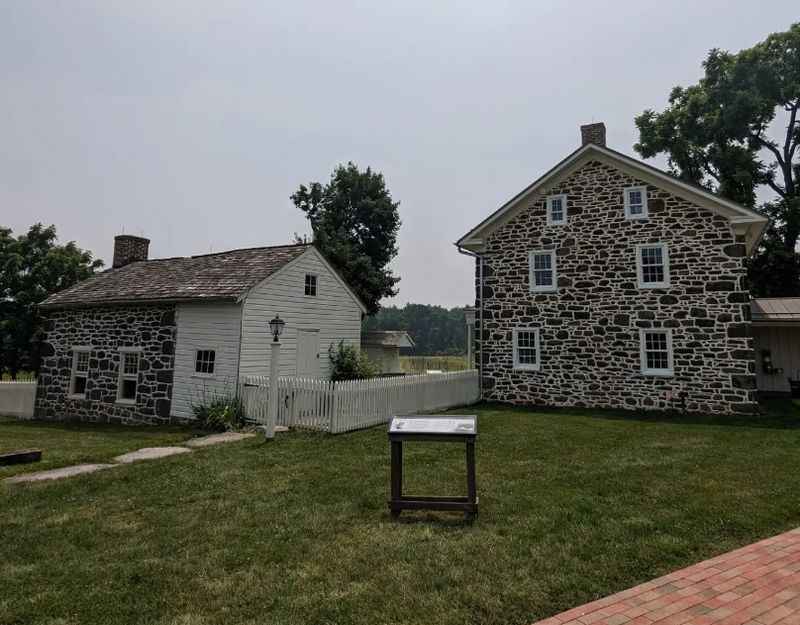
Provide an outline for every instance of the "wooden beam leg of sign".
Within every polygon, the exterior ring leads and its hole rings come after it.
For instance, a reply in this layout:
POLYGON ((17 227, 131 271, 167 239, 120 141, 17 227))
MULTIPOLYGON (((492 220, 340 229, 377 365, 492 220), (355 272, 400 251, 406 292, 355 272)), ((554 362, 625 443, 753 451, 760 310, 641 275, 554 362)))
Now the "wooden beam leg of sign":
POLYGON ((466 457, 467 479, 467 498, 473 509, 465 512, 465 516, 468 520, 472 518, 478 513, 477 500, 476 479, 475 460, 475 443, 469 440, 466 444, 466 457))
POLYGON ((390 512, 393 518, 400 517, 401 509, 398 504, 402 498, 402 483, 403 463, 402 442, 391 442, 391 496, 392 504, 390 512))

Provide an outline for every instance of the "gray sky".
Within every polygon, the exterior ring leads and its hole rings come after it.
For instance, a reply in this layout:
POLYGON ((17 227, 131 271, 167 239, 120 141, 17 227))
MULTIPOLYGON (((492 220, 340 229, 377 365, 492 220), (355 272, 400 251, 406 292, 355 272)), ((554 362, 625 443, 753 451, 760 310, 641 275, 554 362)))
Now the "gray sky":
POLYGON ((56 224, 62 241, 74 240, 108 262, 114 235, 123 231, 150 237, 152 258, 288 242, 294 232, 308 233, 307 224, 288 198, 301 182, 326 181, 335 165, 348 160, 383 171, 403 218, 395 270, 402 277, 399 296, 392 301, 462 305, 472 301, 472 264, 451 243, 578 145, 580 123, 606 121, 609 146, 630 154, 636 138, 633 117, 646 108, 662 108, 673 85, 696 82, 708 48, 745 48, 799 19, 796 0, 580 2, 550 1, 421 2, 193 1, 81 1, 5 0, 0 3, 0 222, 20 233, 36 221, 56 224))

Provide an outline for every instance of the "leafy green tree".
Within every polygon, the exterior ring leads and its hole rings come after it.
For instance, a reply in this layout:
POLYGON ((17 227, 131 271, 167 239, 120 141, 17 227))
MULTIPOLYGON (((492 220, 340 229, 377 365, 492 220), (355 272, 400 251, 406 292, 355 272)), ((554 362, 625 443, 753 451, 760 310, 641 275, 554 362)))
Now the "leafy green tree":
POLYGON ((80 250, 73 241, 63 245, 58 245, 55 226, 45 227, 39 223, 30 227, 27 233, 14 238, 11 229, 0 227, 0 371, 8 370, 13 380, 21 369, 38 370, 38 346, 41 336, 37 305, 49 295, 88 277, 103 264, 101 260, 93 258, 91 252, 80 250))
POLYGON ((759 44, 734 54, 716 49, 710 51, 704 63, 704 77, 694 86, 674 88, 669 97, 669 106, 659 113, 647 109, 635 119, 641 136, 635 148, 644 158, 666 153, 672 172, 685 181, 702 185, 746 206, 755 207, 759 196, 765 192, 774 196, 758 208, 773 220, 757 255, 750 267, 751 288, 759 295, 800 295, 800 264, 796 250, 800 229, 800 115, 800 24, 794 24, 788 31, 772 34, 759 44))
POLYGON ((368 168, 362 172, 351 162, 335 169, 328 184, 313 182, 308 187, 301 185, 291 198, 295 205, 304 212, 311 225, 314 243, 339 271, 365 304, 371 314, 378 312, 380 299, 398 294, 396 286, 399 280, 387 266, 397 254, 397 236, 401 223, 397 209, 398 203, 394 202, 381 174, 368 168))
POLYGON ((457 355, 464 354, 466 349, 466 336, 465 307, 456 307, 449 310, 441 306, 418 304, 407 304, 401 308, 393 306, 384 307, 376 315, 366 318, 362 324, 364 330, 403 330, 409 333, 415 343, 414 354, 427 356, 440 355, 457 355))

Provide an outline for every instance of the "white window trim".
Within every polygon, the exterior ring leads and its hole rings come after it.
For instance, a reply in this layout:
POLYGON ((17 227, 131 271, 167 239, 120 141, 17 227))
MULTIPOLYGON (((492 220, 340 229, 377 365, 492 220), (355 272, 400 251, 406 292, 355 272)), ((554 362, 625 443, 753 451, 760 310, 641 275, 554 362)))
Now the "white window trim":
POLYGON ((547 197, 546 202, 546 217, 548 226, 557 225, 566 225, 568 219, 567 194, 559 194, 557 195, 552 195, 547 197), (561 199, 563 216, 562 220, 553 220, 552 215, 552 202, 557 199, 561 199))
POLYGON ((138 379, 140 366, 137 362, 136 385, 136 395, 133 399, 123 398, 121 397, 124 379, 133 377, 124 373, 124 355, 130 353, 135 353, 141 355, 142 351, 142 347, 118 347, 119 358, 116 403, 124 405, 136 405, 137 401, 139 388, 138 379))
POLYGON ((558 290, 557 262, 556 255, 556 250, 533 250, 529 252, 529 288, 530 292, 538 293, 555 292, 558 290), (553 276, 552 285, 548 286, 546 285, 538 286, 535 284, 534 269, 534 255, 544 255, 546 254, 551 256, 551 265, 553 276))
POLYGON ((516 370, 539 371, 541 366, 541 355, 540 328, 536 327, 519 327, 513 329, 512 335, 513 367, 516 370), (520 363, 519 360, 518 341, 517 341, 519 332, 530 332, 534 333, 535 342, 536 364, 524 363, 520 363))
POLYGON ((640 361, 641 373, 646 376, 669 377, 674 376, 673 343, 672 340, 672 329, 648 328, 640 328, 640 361), (648 333, 656 333, 665 334, 667 338, 668 369, 651 369, 647 367, 645 335, 648 333))
MULTIPOLYGON (((71 347, 72 355, 71 373, 70 374, 68 398, 73 399, 85 399, 86 395, 85 393, 74 393, 75 384, 75 380, 77 372, 78 353, 87 353, 91 354, 92 346, 83 346, 77 345, 71 347)), ((89 373, 89 368, 87 363, 87 370, 84 374, 88 385, 89 373)))
POLYGON ((304 275, 304 297, 318 297, 319 291, 319 278, 318 274, 311 273, 307 271, 304 275), (308 276, 312 276, 315 278, 314 285, 315 289, 315 294, 313 295, 305 293, 306 281, 308 276))
POLYGON ((670 285, 670 268, 668 247, 666 243, 650 243, 648 244, 640 244, 636 245, 636 256, 637 278, 638 289, 649 289, 668 288, 670 285), (647 248, 653 248, 656 247, 661 248, 664 273, 664 280, 659 282, 644 282, 643 278, 642 255, 642 249, 647 248))
POLYGON ((648 205, 647 186, 634 186, 632 187, 628 187, 623 190, 625 218, 630 220, 647 219, 648 217, 648 205), (632 191, 640 191, 642 194, 642 210, 641 214, 631 214, 630 210, 629 193, 632 191))
POLYGON ((220 350, 215 347, 202 347, 194 350, 194 357, 192 363, 192 372, 190 377, 194 378, 211 379, 215 379, 217 374, 217 367, 218 363, 217 356, 220 350), (214 364, 214 373, 198 372, 196 370, 198 353, 202 351, 213 351, 215 355, 214 364))

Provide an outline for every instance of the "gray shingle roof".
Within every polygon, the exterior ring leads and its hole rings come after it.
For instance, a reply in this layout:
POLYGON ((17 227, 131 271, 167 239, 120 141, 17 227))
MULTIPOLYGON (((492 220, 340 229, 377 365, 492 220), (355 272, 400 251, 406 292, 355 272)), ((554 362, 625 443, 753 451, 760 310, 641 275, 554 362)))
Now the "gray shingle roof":
POLYGON ((800 298, 759 298, 751 300, 751 316, 753 322, 770 322, 781 321, 800 322, 800 298))
POLYGON ((44 308, 105 305, 123 303, 155 303, 161 301, 236 300, 254 286, 306 251, 311 245, 286 245, 282 246, 242 249, 197 256, 169 258, 135 262, 120 268, 107 270, 49 297, 40 305, 44 308))
POLYGON ((395 347, 415 347, 414 341, 406 331, 371 330, 373 331, 363 331, 361 335, 361 345, 395 347))

